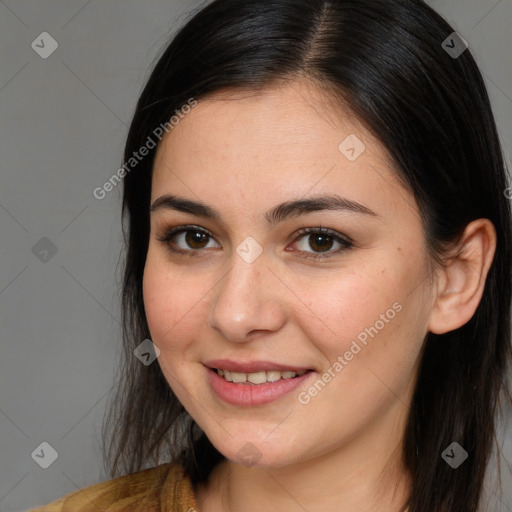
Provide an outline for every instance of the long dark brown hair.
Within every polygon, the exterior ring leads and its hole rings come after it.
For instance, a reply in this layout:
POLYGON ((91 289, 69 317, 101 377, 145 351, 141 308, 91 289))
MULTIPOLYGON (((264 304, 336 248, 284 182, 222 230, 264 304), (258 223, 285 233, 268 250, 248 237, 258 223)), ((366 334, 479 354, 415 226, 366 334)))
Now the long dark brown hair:
MULTIPOLYGON (((421 364, 403 441, 404 462, 412 477, 410 512, 477 512, 483 492, 484 478, 496 438, 496 424, 505 397, 511 399, 506 377, 512 358, 510 323, 511 301, 511 210, 506 195, 507 173, 486 88, 469 48, 456 57, 442 44, 455 30, 422 0, 215 0, 193 15, 162 52, 140 96, 127 137, 124 158, 126 163, 154 132, 191 98, 198 100, 225 88, 256 91, 282 80, 306 77, 349 106, 388 150, 399 175, 413 193, 421 213, 429 252, 441 260, 443 244, 456 240, 471 220, 488 217, 497 230, 497 249, 480 303, 472 319, 460 328, 442 335, 428 334, 423 347, 421 364), (470 454, 467 460, 455 471, 440 456, 450 443, 457 442, 470 454)), ((125 242, 122 300, 124 359, 119 368, 119 384, 104 421, 105 463, 111 477, 134 472, 164 461, 181 462, 194 482, 205 480, 215 464, 224 458, 201 432, 171 390, 158 364, 144 365, 133 355, 134 348, 150 335, 144 309, 142 281, 150 230, 149 213, 154 147, 124 178, 122 217, 125 242)), ((450 39, 450 48, 460 44, 450 39)))

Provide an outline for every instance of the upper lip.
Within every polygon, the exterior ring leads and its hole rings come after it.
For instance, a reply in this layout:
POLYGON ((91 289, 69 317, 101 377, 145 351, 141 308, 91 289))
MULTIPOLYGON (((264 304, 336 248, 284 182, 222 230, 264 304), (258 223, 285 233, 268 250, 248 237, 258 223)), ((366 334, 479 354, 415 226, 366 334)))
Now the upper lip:
POLYGON ((254 361, 237 362, 229 359, 218 359, 214 360, 210 360, 203 363, 206 366, 212 369, 220 369, 240 373, 254 373, 262 371, 278 371, 282 372, 287 371, 293 371, 298 372, 310 370, 312 368, 277 363, 269 361, 254 360, 254 361))

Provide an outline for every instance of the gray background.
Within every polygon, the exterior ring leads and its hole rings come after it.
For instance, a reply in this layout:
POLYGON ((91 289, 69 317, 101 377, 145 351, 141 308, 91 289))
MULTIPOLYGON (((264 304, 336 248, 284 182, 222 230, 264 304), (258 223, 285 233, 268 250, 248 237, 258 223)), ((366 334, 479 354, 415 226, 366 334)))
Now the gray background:
MULTIPOLYGON (((130 118, 157 51, 202 2, 181 0, 121 1, 72 1, 0 0, 0 151, 1 155, 0 224, 2 239, 0 246, 0 305, 1 325, 0 390, 0 511, 18 512, 46 503, 79 488, 107 479, 103 471, 99 440, 102 417, 112 388, 120 342, 119 286, 120 274, 116 267, 121 246, 120 211, 120 186, 100 201, 91 194, 118 169, 130 118), (45 440, 59 453, 51 467, 42 470, 30 455, 45 440), (58 50, 43 60, 30 45, 45 30, 58 42, 58 50), (57 252, 43 261, 33 251, 33 247, 45 236, 55 245, 57 252)), ((512 30, 512 0, 433 0, 428 2, 447 18, 468 43, 485 76, 507 158, 512 147, 512 30)), ((512 431, 503 435, 508 460, 512 460, 512 431)), ((510 494, 491 510, 512 510, 510 494)))

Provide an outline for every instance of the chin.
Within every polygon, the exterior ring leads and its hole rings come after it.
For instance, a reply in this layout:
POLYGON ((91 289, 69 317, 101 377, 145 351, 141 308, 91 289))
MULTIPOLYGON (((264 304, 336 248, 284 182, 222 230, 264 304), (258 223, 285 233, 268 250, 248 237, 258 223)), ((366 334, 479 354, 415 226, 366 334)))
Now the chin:
POLYGON ((216 449, 226 457, 230 461, 235 464, 251 468, 264 469, 275 469, 285 467, 298 461, 296 452, 290 444, 289 448, 281 443, 277 447, 275 443, 267 441, 250 441, 242 439, 234 441, 232 439, 227 446, 214 445, 216 449))

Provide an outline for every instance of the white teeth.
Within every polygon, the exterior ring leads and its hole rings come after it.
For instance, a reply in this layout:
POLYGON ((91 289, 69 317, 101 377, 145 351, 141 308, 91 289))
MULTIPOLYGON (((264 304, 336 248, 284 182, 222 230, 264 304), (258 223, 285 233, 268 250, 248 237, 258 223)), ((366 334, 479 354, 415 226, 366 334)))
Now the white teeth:
POLYGON ((249 373, 235 372, 231 372, 227 370, 217 369, 217 373, 227 381, 237 383, 248 383, 256 385, 268 382, 275 382, 281 379, 289 379, 305 374, 306 370, 300 372, 288 371, 264 371, 249 373))
POLYGON ((232 382, 237 383, 243 383, 247 381, 247 374, 244 373, 232 372, 231 373, 232 382))
POLYGON ((277 371, 267 371, 266 373, 266 377, 267 381, 272 382, 278 381, 281 377, 281 372, 277 371))
POLYGON ((247 380, 252 383, 255 384, 261 384, 267 381, 266 371, 262 371, 262 372, 251 373, 247 375, 247 380))

